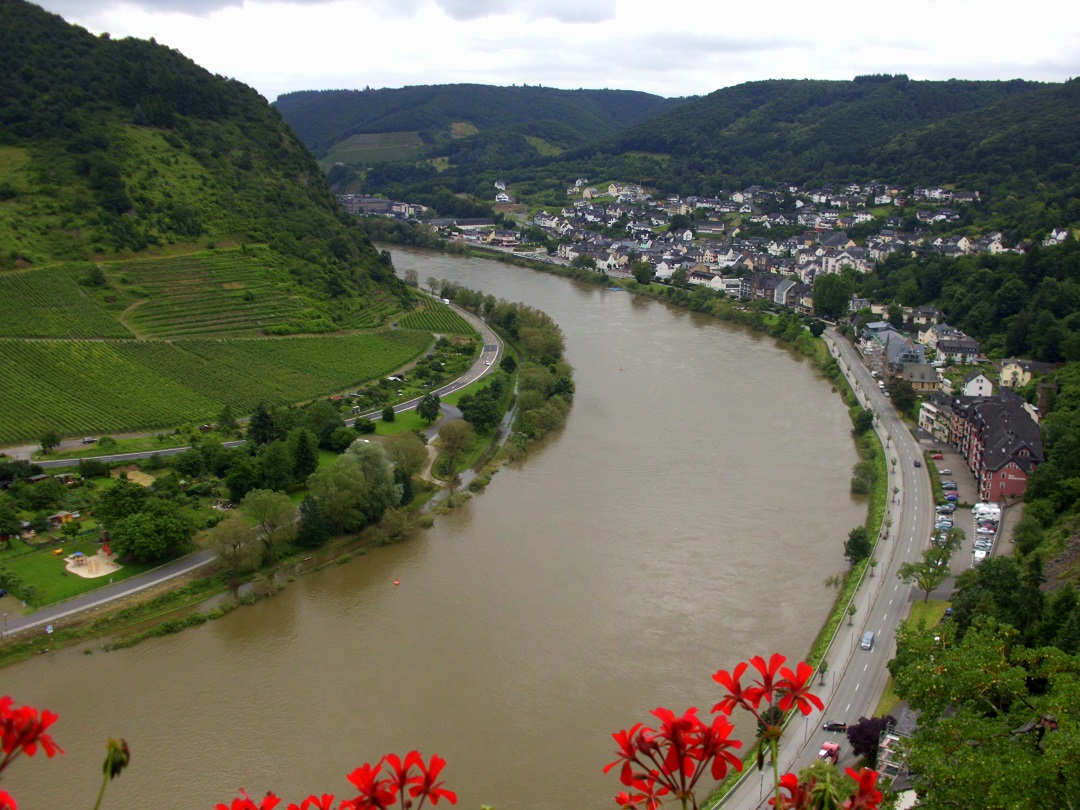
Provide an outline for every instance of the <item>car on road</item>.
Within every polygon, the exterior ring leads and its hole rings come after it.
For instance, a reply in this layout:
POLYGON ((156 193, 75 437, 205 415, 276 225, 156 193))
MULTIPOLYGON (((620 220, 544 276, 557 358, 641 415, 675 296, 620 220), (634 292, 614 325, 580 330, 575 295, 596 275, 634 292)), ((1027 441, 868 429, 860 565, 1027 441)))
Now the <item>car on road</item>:
POLYGON ((81 440, 83 444, 93 444, 97 442, 97 439, 94 437, 85 437, 81 440))
POLYGON ((943 454, 941 453, 935 453, 930 456, 934 460, 942 460, 943 458, 943 454))
POLYGON ((865 631, 860 642, 860 648, 864 650, 872 650, 874 643, 874 631, 865 631))
POLYGON ((833 721, 828 721, 823 724, 822 728, 824 731, 835 732, 846 732, 848 727, 847 722, 833 721))
POLYGON ((829 742, 824 742, 816 758, 828 762, 834 765, 838 763, 840 752, 840 747, 837 743, 829 742))
POLYGON ((485 365, 487 366, 491 366, 492 364, 490 360, 489 361, 485 361, 485 365))
POLYGON ((922 466, 921 462, 919 459, 915 459, 913 463, 915 468, 916 466, 917 468, 922 466))

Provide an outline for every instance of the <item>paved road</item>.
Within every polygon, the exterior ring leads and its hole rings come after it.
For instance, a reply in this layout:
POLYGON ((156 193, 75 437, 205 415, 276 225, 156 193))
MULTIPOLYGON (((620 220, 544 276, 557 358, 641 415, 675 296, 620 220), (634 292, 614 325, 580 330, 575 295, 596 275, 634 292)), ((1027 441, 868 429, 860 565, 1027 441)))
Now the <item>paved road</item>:
POLYGON ((101 606, 107 603, 142 591, 202 567, 216 558, 213 552, 204 550, 145 573, 73 598, 64 602, 46 607, 26 616, 5 616, 3 627, 5 635, 41 628, 74 614, 101 606))
MULTIPOLYGON (((886 449, 890 477, 889 490, 899 487, 898 499, 890 503, 888 516, 893 522, 888 539, 879 542, 876 555, 880 563, 873 577, 867 576, 855 599, 857 610, 851 627, 843 623, 827 655, 828 669, 824 684, 816 690, 826 704, 824 713, 814 713, 807 719, 797 719, 788 726, 779 756, 781 771, 798 771, 812 762, 824 741, 838 742, 842 749, 840 767, 849 767, 855 762, 845 735, 825 732, 820 728, 823 720, 855 722, 862 716, 870 716, 876 707, 889 676, 885 666, 895 653, 894 632, 900 620, 906 616, 914 597, 913 588, 896 579, 901 562, 916 560, 927 545, 932 527, 933 504, 929 477, 924 467, 915 468, 914 461, 922 458, 922 449, 880 390, 855 349, 840 335, 830 328, 826 333, 826 341, 863 405, 876 413, 875 427, 886 449), (860 650, 861 636, 868 629, 876 634, 873 650, 860 650)), ((771 768, 760 774, 754 769, 722 804, 726 808, 751 808, 768 807, 771 768)))

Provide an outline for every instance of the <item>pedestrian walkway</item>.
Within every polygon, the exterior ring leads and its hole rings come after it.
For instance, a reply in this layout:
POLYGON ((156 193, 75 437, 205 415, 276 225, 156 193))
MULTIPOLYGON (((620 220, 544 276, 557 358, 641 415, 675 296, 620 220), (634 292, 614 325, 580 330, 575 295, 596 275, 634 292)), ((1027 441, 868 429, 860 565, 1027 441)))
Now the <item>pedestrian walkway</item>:
POLYGON ((199 569, 216 558, 213 552, 204 550, 167 564, 153 570, 56 604, 45 607, 28 615, 5 619, 4 635, 9 636, 39 628, 44 628, 60 620, 76 614, 140 592, 183 575, 199 569))

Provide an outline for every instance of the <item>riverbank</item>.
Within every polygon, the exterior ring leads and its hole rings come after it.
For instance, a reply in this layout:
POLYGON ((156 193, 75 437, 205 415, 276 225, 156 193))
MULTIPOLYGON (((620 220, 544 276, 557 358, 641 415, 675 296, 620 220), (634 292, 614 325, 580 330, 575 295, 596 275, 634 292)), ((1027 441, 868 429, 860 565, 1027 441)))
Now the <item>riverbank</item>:
MULTIPOLYGON (((470 387, 448 386, 454 391, 447 398, 467 409, 504 378, 514 385, 501 384, 501 393, 488 405, 497 411, 495 423, 475 432, 458 448, 442 447, 423 472, 429 481, 435 464, 442 469, 443 487, 414 502, 407 512, 411 517, 395 518, 392 525, 380 523, 360 535, 343 537, 314 555, 310 550, 294 549, 283 562, 245 578, 242 597, 247 603, 272 594, 311 567, 294 562, 302 557, 304 562, 319 559, 319 567, 341 563, 372 548, 403 540, 412 528, 430 528, 432 511, 458 508, 476 492, 482 491, 505 458, 521 458, 530 443, 561 424, 572 399, 572 369, 562 361, 560 348, 552 358, 552 373, 564 374, 568 383, 560 389, 558 417, 545 426, 527 425, 509 445, 519 388, 515 371, 536 365, 536 350, 514 339, 507 330, 495 335, 500 317, 540 335, 550 333, 542 351, 548 354, 561 341, 557 325, 542 312, 523 305, 501 302, 488 325, 476 314, 468 315, 486 337, 485 344, 497 343, 470 387), (479 388, 480 376, 491 374, 493 361, 505 368, 479 388), (506 356, 505 345, 513 347, 506 356)), ((132 593, 153 587, 157 591, 157 581, 124 594, 124 604, 111 611, 105 601, 86 593, 86 599, 74 600, 71 609, 61 606, 45 612, 56 619, 7 622, 5 614, 4 638, 0 640, 0 668, 52 649, 79 644, 106 635, 114 637, 109 647, 129 646, 148 637, 166 634, 203 623, 207 618, 218 618, 237 606, 241 591, 228 601, 218 599, 226 588, 224 575, 215 571, 209 576, 186 582, 175 593, 161 593, 138 603, 132 593), (47 634, 16 639, 17 635, 47 623, 47 634), (75 601, 97 610, 92 622, 80 615, 75 601), (217 601, 209 610, 204 601, 213 596, 217 601)), ((438 437, 438 426, 427 430, 427 440, 438 437)), ((552 397, 544 392, 539 401, 551 404, 552 397)), ((529 381, 524 387, 527 393, 538 383, 529 381)), ((469 291, 478 303, 484 295, 469 291)), ((453 413, 460 418, 462 413, 455 408, 453 413)))
MULTIPOLYGON (((546 273, 606 287, 617 285, 629 292, 740 325, 752 331, 769 334, 798 353, 808 357, 821 374, 830 380, 833 390, 847 407, 860 460, 874 470, 874 480, 868 491, 864 524, 872 543, 870 556, 857 562, 835 579, 836 587, 831 609, 804 658, 815 669, 815 677, 824 678, 836 641, 854 616, 856 600, 867 578, 875 575, 877 547, 892 522, 886 514, 893 483, 881 436, 874 430, 866 430, 860 437, 855 431, 862 408, 849 380, 821 337, 812 336, 807 324, 785 312, 773 312, 766 302, 741 303, 692 292, 659 285, 641 285, 630 279, 614 280, 605 275, 578 268, 559 267, 518 256, 483 249, 469 251, 476 258, 493 259, 502 263, 527 267, 546 273)), ((733 773, 710 796, 703 806, 711 807, 716 805, 745 778, 733 773)), ((747 752, 747 763, 753 754, 747 752)))

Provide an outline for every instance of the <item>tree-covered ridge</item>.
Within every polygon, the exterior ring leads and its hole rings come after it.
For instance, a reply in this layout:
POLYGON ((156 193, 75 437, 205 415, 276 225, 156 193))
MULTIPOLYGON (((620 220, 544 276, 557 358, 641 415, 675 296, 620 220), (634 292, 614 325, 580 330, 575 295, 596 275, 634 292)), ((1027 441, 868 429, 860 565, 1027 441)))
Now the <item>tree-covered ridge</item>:
POLYGON ((1080 79, 1053 85, 1022 81, 910 81, 906 76, 866 76, 851 81, 785 80, 750 82, 681 103, 624 131, 554 155, 538 155, 531 149, 481 148, 479 143, 454 144, 461 156, 447 151, 449 167, 434 168, 415 161, 381 165, 363 179, 363 191, 408 199, 439 187, 489 200, 492 177, 505 176, 519 196, 549 195, 539 199, 548 207, 576 177, 634 180, 655 193, 712 196, 754 185, 812 187, 829 183, 881 181, 908 189, 921 184, 980 192, 982 202, 972 210, 971 224, 1030 237, 1047 228, 1080 222, 1080 130, 1071 124, 1080 117, 1080 79))
POLYGON ((720 187, 739 187, 745 183, 781 182, 807 184, 847 179, 873 179, 909 183, 951 182, 951 173, 913 177, 913 166, 897 166, 908 156, 883 160, 882 151, 904 133, 921 133, 928 127, 1005 100, 1033 93, 1046 87, 1032 82, 948 81, 911 81, 905 76, 869 76, 850 81, 780 80, 752 82, 721 90, 689 102, 662 117, 646 121, 600 147, 616 154, 635 151, 669 154, 674 160, 667 173, 672 188, 687 193, 714 193, 720 187), (697 188, 684 187, 695 178, 697 188))
POLYGON ((96 37, 23 0, 0 0, 0 209, 0 269, 33 267, 61 260, 85 260, 167 246, 217 241, 267 243, 287 260, 289 272, 304 286, 328 295, 349 311, 370 296, 410 297, 359 230, 336 205, 318 165, 273 108, 250 87, 206 72, 179 53, 150 41, 96 37), (32 220, 34 228, 19 227, 32 220))
POLYGON ((411 86, 398 89, 302 91, 282 95, 273 103, 314 153, 323 156, 332 145, 354 134, 418 131, 429 145, 447 141, 455 124, 468 124, 480 131, 515 128, 524 125, 557 126, 557 143, 562 146, 579 144, 623 130, 678 103, 649 93, 617 90, 566 90, 544 87, 501 87, 472 84, 411 86))

